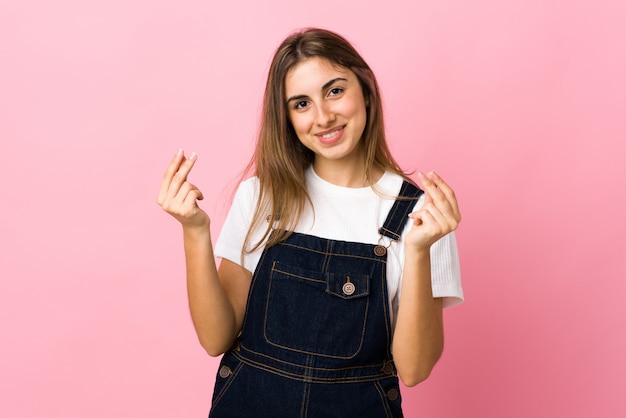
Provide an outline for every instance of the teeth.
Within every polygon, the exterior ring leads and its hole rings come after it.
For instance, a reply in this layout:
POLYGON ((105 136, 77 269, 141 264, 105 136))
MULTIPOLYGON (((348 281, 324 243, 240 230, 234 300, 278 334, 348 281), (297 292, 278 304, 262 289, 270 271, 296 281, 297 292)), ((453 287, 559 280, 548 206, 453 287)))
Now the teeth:
POLYGON ((336 130, 326 134, 322 135, 322 138, 327 139, 328 139, 336 135, 339 130, 339 129, 336 130))

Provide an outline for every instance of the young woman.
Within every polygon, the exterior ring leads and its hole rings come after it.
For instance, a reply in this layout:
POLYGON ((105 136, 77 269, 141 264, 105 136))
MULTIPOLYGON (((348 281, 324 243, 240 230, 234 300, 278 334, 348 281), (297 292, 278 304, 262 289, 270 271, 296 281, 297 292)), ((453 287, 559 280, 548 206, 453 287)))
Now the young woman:
POLYGON ((402 417, 398 375, 407 386, 413 386, 427 378, 443 350, 442 308, 463 300, 454 232, 461 218, 453 190, 436 173, 417 174, 424 192, 398 167, 386 144, 380 93, 373 73, 355 49, 341 36, 325 30, 309 29, 290 35, 277 49, 269 71, 264 100, 263 118, 255 154, 238 189, 214 251, 211 238, 209 216, 196 204, 204 195, 186 180, 198 157, 178 152, 165 172, 157 202, 183 225, 189 300, 192 319, 201 344, 211 356, 222 356, 212 400, 210 417, 402 417), (214 257, 222 259, 218 268, 214 257))

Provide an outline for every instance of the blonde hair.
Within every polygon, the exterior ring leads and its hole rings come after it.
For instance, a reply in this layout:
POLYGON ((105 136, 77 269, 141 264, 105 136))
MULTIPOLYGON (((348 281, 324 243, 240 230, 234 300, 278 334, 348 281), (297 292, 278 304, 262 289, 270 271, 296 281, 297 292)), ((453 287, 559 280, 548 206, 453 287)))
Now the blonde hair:
POLYGON ((286 103, 285 80, 287 73, 300 62, 313 57, 324 58, 334 65, 349 69, 357 76, 367 104, 367 120, 361 140, 365 151, 365 180, 371 185, 372 166, 396 173, 411 181, 393 158, 386 142, 381 99, 377 82, 371 69, 355 49, 345 38, 331 31, 314 28, 307 28, 292 34, 283 41, 276 51, 270 66, 264 95, 261 124, 255 151, 244 172, 244 177, 253 173, 258 177, 260 189, 255 211, 243 247, 245 252, 252 252, 264 244, 269 247, 287 238, 294 230, 307 204, 311 204, 304 178, 305 171, 313 162, 315 154, 301 144, 289 120, 286 103), (252 231, 262 227, 263 222, 267 222, 267 226, 259 242, 250 243, 252 231))

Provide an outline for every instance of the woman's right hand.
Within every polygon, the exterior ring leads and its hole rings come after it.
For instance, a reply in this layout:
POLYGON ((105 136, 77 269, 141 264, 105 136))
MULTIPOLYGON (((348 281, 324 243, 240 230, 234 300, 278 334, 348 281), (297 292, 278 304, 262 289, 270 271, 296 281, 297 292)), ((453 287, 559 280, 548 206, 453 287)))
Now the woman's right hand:
POLYGON ((193 153, 187 158, 185 157, 182 148, 177 153, 165 171, 161 184, 157 202, 164 210, 178 220, 185 227, 208 227, 210 224, 209 216, 198 206, 197 200, 203 200, 203 194, 197 187, 187 181, 187 178, 197 159, 197 155, 193 153))

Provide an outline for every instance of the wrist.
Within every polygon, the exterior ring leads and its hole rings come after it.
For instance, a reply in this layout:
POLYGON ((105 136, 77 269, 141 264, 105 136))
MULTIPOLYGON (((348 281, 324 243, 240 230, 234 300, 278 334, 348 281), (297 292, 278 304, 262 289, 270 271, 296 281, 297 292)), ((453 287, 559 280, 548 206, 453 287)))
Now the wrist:
POLYGON ((417 259, 430 259, 430 246, 421 246, 409 245, 405 245, 405 256, 417 259))
POLYGON ((187 225, 183 225, 183 233, 185 238, 198 239, 203 239, 210 238, 210 223, 211 222, 207 221, 201 224, 187 225))

